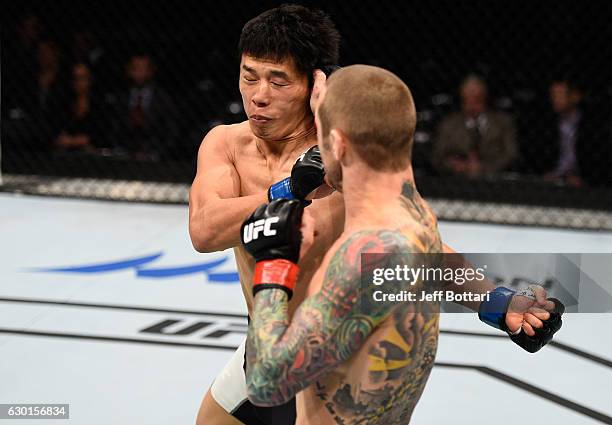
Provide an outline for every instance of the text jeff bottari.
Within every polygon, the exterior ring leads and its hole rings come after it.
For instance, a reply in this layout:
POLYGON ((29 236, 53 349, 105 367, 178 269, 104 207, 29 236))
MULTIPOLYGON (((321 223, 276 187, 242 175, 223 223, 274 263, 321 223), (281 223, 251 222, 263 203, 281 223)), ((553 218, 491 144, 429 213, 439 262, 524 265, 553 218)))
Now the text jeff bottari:
POLYGON ((373 294, 374 301, 381 302, 424 302, 422 301, 429 302, 452 301, 456 302, 469 301, 473 301, 480 302, 489 300, 489 293, 478 293, 466 292, 456 293, 449 290, 445 291, 441 290, 435 291, 424 291, 426 290, 418 292, 402 291, 391 293, 386 293, 382 291, 375 291, 373 294))

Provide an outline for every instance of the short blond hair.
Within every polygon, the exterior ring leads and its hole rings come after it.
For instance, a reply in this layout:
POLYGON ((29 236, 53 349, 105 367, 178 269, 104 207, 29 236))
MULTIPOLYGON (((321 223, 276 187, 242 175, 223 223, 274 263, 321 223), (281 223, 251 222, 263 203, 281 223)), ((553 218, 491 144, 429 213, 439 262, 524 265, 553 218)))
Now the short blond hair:
POLYGON ((396 172, 407 168, 411 160, 411 154, 416 122, 416 112, 411 92, 405 83, 393 73, 378 67, 363 65, 354 65, 337 70, 327 81, 327 91, 318 111, 322 135, 325 141, 332 129, 339 129, 345 134, 361 159, 370 167, 376 170, 396 172))

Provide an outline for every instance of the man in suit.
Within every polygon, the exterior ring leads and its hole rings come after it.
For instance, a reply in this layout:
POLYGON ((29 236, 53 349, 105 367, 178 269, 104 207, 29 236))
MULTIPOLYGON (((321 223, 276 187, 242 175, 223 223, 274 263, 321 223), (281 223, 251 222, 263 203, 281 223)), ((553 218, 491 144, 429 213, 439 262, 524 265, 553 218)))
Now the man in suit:
POLYGON ((155 83, 154 79, 156 68, 151 56, 147 54, 135 54, 130 58, 127 68, 127 73, 129 81, 129 89, 117 97, 116 114, 113 127, 114 140, 117 145, 124 148, 138 159, 154 160, 172 148, 176 140, 177 135, 174 103, 165 90, 155 83))
POLYGON ((606 185, 606 181, 609 177, 608 168, 610 153, 606 122, 601 122, 603 115, 598 107, 588 108, 583 101, 583 91, 571 78, 558 78, 551 83, 549 92, 550 96, 550 103, 554 114, 545 121, 548 126, 542 138, 550 150, 554 154, 554 158, 544 176, 546 180, 562 181, 571 186, 580 186, 584 184, 593 186, 606 185))
POLYGON ((487 105, 487 86, 483 79, 470 74, 462 83, 460 87, 460 94, 462 101, 461 111, 453 113, 444 118, 439 126, 437 139, 433 152, 433 166, 442 174, 463 175, 469 177, 478 177, 495 174, 508 169, 517 155, 517 149, 516 130, 511 118, 506 113, 490 110, 487 105))

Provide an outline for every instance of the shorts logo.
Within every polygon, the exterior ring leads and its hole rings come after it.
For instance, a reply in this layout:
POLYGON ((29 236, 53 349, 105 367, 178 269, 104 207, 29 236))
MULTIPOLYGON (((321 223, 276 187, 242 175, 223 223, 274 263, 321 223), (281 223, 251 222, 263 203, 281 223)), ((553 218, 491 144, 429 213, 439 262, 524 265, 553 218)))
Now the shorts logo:
POLYGON ((270 218, 258 220, 245 226, 243 232, 243 237, 244 243, 248 243, 253 240, 258 239, 260 232, 263 231, 263 235, 267 237, 276 235, 276 230, 271 228, 271 225, 279 221, 279 217, 270 217, 270 218))

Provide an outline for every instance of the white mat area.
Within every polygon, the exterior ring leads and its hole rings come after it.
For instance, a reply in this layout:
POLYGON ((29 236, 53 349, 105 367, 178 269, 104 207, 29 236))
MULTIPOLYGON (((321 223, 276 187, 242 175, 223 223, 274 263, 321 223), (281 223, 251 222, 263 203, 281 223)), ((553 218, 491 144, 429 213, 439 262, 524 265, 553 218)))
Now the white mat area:
MULTIPOLYGON (((192 424, 203 393, 245 333, 245 308, 238 283, 230 280, 235 268, 231 251, 206 255, 195 253, 187 234, 187 207, 28 197, 0 193, 0 403, 70 403, 70 423, 87 425, 106 424, 192 424), (51 272, 43 269, 106 264, 141 260, 141 265, 94 273, 51 272), (186 268, 197 266, 206 269, 187 274, 186 268), (201 264, 220 262, 209 270, 201 264), (143 258, 157 256, 152 262, 143 258)), ((612 423, 612 347, 610 314, 569 314, 557 341, 592 355, 578 354, 552 346, 530 356, 505 339, 442 333, 437 361, 447 366, 436 366, 413 418, 413 424, 583 424, 612 423), (447 364, 471 365, 477 368, 454 368, 447 364)), ((612 233, 584 232, 471 224, 441 223, 441 232, 446 242, 457 250, 467 252, 612 252, 612 233)), ((445 315, 441 323, 444 330, 490 334, 492 330, 470 315, 445 315)), ((41 424, 44 420, 0 421, 0 423, 41 424)))

